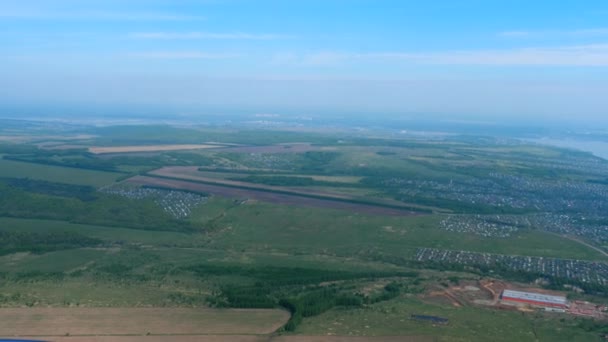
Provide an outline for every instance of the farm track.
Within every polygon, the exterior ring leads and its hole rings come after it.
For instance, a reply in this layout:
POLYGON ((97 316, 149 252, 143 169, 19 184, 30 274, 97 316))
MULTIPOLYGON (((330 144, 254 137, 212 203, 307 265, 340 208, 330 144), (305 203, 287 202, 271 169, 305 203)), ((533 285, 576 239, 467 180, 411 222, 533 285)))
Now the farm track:
POLYGON ((579 243, 592 249, 607 257, 608 257, 608 252, 596 246, 590 244, 576 237, 569 235, 559 235, 558 233, 558 236, 564 237, 572 241, 579 243))
POLYGON ((357 203, 357 201, 343 198, 326 197, 319 195, 275 191, 258 188, 243 187, 236 185, 201 181, 176 179, 158 175, 152 175, 148 176, 136 176, 128 179, 127 181, 134 184, 160 187, 197 192, 206 193, 224 197, 239 199, 253 199, 266 202, 297 206, 302 206, 326 208, 347 210, 375 215, 400 216, 411 216, 420 214, 408 208, 400 208, 381 204, 363 203, 357 203))

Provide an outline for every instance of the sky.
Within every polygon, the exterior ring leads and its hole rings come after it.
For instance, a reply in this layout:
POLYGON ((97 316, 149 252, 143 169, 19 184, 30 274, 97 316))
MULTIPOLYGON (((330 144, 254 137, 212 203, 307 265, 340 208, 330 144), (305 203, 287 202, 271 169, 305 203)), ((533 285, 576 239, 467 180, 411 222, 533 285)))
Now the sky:
POLYGON ((181 0, 0 0, 0 105, 23 106, 60 104, 64 106, 157 106, 171 108, 195 108, 202 114, 211 108, 252 109, 280 114, 282 110, 298 111, 302 114, 331 111, 401 115, 441 114, 455 118, 538 120, 608 121, 608 1, 598 0, 181 0))

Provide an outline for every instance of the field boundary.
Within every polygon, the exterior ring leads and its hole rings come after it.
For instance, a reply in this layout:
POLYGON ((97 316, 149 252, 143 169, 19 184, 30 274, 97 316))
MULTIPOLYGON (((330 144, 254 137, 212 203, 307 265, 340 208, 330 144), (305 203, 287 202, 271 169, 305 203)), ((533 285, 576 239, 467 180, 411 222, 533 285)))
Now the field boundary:
MULTIPOLYGON (((331 196, 325 196, 318 194, 313 194, 284 190, 274 189, 252 186, 231 184, 201 180, 196 180, 187 178, 171 177, 148 172, 143 175, 147 177, 164 179, 197 184, 210 185, 214 186, 232 188, 250 191, 266 192, 267 193, 322 200, 375 207, 399 210, 404 211, 404 215, 408 210, 410 215, 432 214, 435 213, 429 209, 423 209, 405 205, 403 206, 364 200, 362 199, 337 197, 331 196)), ((128 178, 130 179, 137 178, 136 177, 128 178)))

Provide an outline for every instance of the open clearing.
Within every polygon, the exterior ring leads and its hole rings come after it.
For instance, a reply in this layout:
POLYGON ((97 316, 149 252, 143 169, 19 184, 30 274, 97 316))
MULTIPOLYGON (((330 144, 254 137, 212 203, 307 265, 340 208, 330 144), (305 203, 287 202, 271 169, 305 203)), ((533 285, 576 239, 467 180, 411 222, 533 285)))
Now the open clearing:
POLYGON ((136 176, 129 179, 128 182, 140 185, 153 186, 211 194, 229 198, 242 199, 253 199, 268 202, 288 205, 303 206, 325 208, 349 210, 368 214, 398 216, 411 216, 417 214, 406 209, 396 209, 385 207, 364 204, 344 202, 338 200, 313 198, 300 196, 296 194, 283 194, 260 190, 256 190, 217 185, 198 183, 186 181, 144 176, 136 176))
POLYGON ((171 151, 180 150, 184 150, 205 149, 222 147, 222 146, 206 144, 177 144, 173 145, 157 145, 135 146, 119 146, 97 147, 90 147, 89 150, 90 152, 95 154, 116 153, 144 152, 171 151))
POLYGON ((197 308, 9 308, 0 310, 0 336, 60 336, 111 335, 216 335, 231 334, 240 335, 259 334, 270 334, 284 325, 289 318, 289 313, 283 310, 265 309, 219 309, 197 308))

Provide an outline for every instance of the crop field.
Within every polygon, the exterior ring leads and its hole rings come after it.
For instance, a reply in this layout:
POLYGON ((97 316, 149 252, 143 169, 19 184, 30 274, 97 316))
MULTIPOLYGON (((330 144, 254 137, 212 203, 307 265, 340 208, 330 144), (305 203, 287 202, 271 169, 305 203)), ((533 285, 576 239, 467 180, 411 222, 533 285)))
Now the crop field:
POLYGON ((218 145, 202 144, 177 144, 175 145, 152 145, 130 146, 108 146, 104 147, 98 146, 89 147, 89 152, 96 154, 119 153, 146 152, 171 151, 205 149, 223 147, 218 145))
POLYGON ((98 335, 176 335, 267 334, 272 333, 284 324, 289 317, 288 312, 282 310, 252 309, 247 310, 239 309, 172 308, 16 308, 12 309, 0 309, 0 336, 64 336, 68 335, 72 337, 98 335))

